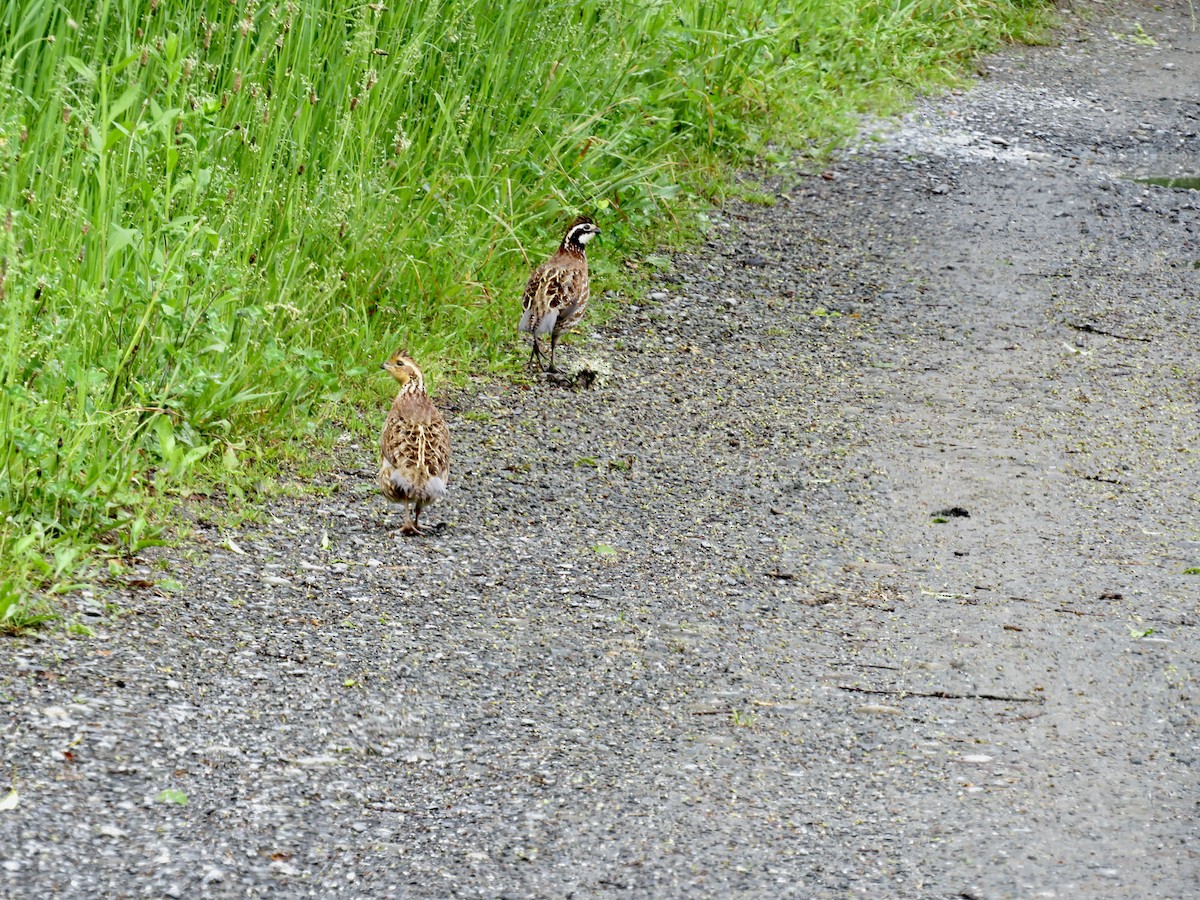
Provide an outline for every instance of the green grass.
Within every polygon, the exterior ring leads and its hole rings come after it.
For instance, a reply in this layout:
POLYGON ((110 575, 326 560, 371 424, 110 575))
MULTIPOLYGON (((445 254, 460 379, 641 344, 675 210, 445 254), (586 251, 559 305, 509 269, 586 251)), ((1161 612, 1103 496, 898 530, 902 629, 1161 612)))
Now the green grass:
POLYGON ((377 360, 402 343, 427 365, 431 381, 517 372, 525 352, 513 339, 520 292, 529 264, 549 252, 571 214, 589 212, 605 231, 592 257, 598 293, 627 283, 624 262, 696 231, 696 211, 725 192, 729 167, 765 153, 825 146, 851 129, 854 112, 893 109, 915 90, 958 80, 980 49, 1037 35, 1043 7, 1028 0, 802 0, 764 4, 756 0, 572 0, 568 2, 428 0, 389 4, 199 0, 41 4, 0 0, 0 474, 0 574, 15 591, 44 593, 87 575, 97 557, 121 558, 155 542, 174 494, 220 481, 236 492, 287 460, 300 440, 319 440, 338 403, 379 403, 390 388, 376 373, 377 360))
POLYGON ((15 586, 11 578, 0 584, 0 634, 11 635, 24 633, 55 618, 53 614, 48 611, 44 602, 22 594, 15 586))

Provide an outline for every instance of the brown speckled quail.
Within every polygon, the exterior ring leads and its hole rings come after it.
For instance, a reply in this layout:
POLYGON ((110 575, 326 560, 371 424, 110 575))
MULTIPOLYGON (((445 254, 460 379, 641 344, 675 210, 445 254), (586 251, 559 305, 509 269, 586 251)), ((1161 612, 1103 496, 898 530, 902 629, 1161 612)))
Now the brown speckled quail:
POLYGON ((579 323, 585 313, 590 293, 586 249, 587 243, 601 231, 587 217, 578 217, 568 228, 556 253, 532 271, 522 299, 523 312, 519 326, 519 331, 530 333, 532 341, 531 361, 536 361, 541 370, 542 353, 539 343, 540 336, 550 333, 551 339, 548 371, 554 372, 554 352, 561 333, 579 323))
POLYGON ((405 534, 423 534, 418 519, 424 507, 445 497, 449 477, 450 437, 444 417, 427 396, 422 370, 405 351, 397 351, 380 365, 402 385, 387 416, 382 435, 379 484, 386 499, 405 505, 407 516, 401 531, 405 534))

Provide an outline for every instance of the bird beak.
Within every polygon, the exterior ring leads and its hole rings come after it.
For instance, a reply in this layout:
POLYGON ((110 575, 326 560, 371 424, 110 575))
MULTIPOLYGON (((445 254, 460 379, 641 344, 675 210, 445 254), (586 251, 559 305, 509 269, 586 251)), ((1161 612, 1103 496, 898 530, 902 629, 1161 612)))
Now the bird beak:
POLYGON ((380 368, 385 370, 387 369, 387 365, 386 361, 380 364, 380 368))

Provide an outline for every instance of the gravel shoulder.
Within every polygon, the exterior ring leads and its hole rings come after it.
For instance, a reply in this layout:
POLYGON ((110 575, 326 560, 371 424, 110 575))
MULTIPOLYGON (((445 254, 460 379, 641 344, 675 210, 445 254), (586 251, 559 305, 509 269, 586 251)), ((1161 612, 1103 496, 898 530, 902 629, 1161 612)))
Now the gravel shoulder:
POLYGON ((1186 898, 1200 885, 1199 576, 1198 465, 1200 194, 1133 183, 1128 175, 1200 175, 1200 40, 1186 2, 1114 5, 1086 20, 1069 16, 1061 47, 1016 49, 988 61, 975 89, 925 101, 903 119, 877 122, 823 175, 762 178, 773 205, 733 204, 715 214, 708 242, 661 274, 652 294, 560 356, 594 360, 604 373, 589 390, 497 385, 443 399, 455 447, 450 500, 426 517, 448 527, 424 540, 404 539, 374 484, 374 446, 348 444, 310 495, 273 502, 266 522, 223 532, 195 509, 195 541, 146 562, 150 578, 166 565, 181 592, 134 589, 106 599, 128 611, 88 640, 58 634, 0 644, 0 746, 20 796, 16 810, 0 811, 0 894, 16 898, 122 896, 1186 898))

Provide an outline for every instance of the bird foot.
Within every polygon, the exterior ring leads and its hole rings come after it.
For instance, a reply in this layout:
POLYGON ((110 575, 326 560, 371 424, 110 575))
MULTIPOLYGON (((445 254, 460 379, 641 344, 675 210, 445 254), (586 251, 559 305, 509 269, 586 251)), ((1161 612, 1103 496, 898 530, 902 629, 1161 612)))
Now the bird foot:
POLYGON ((573 384, 573 380, 569 374, 557 371, 547 372, 546 382, 559 387, 570 388, 573 384))
POLYGON ((410 521, 403 523, 398 532, 405 536, 428 536, 432 534, 440 534, 448 527, 448 523, 443 522, 432 525, 420 526, 410 521))

